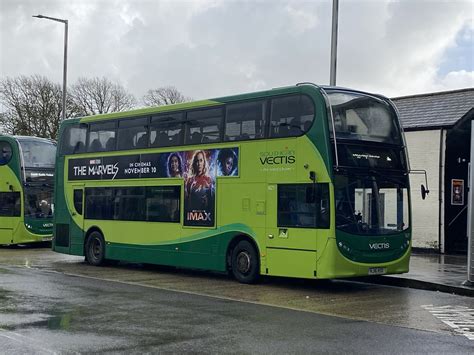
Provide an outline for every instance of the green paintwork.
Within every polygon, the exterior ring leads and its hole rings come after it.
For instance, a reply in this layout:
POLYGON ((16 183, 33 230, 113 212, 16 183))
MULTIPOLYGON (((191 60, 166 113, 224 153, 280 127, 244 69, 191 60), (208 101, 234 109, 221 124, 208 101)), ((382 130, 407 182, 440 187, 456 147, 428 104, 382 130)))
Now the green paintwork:
POLYGON ((29 218, 24 216, 24 208, 25 198, 23 186, 23 180, 21 170, 21 161, 19 144, 15 136, 5 135, 0 135, 0 141, 7 141, 12 147, 12 158, 7 165, 0 166, 0 192, 20 192, 21 198, 21 215, 17 217, 0 217, 0 244, 21 244, 39 242, 47 240, 51 240, 53 231, 52 222, 52 218, 38 219, 29 218))
MULTIPOLYGON (((68 246, 61 246, 53 239, 53 249, 58 252, 84 256, 84 246, 87 234, 94 229, 100 229, 106 241, 106 257, 112 259, 223 271, 228 270, 227 259, 229 247, 235 239, 244 236, 254 242, 259 252, 261 274, 309 278, 330 278, 368 275, 370 267, 385 267, 388 273, 407 273, 410 250, 409 245, 399 251, 381 252, 377 250, 365 250, 368 243, 386 241, 386 236, 368 238, 342 234, 335 229, 335 210, 332 204, 330 214, 330 229, 278 228, 277 223, 277 183, 310 183, 309 172, 315 171, 318 183, 329 183, 331 201, 334 201, 332 149, 329 138, 328 120, 325 100, 319 89, 312 85, 303 85, 191 103, 69 120, 64 121, 60 129, 60 136, 67 125, 79 122, 83 123, 115 118, 147 115, 191 108, 212 106, 250 99, 265 98, 278 95, 302 93, 311 97, 315 103, 316 120, 307 134, 301 137, 222 143, 180 147, 147 149, 145 153, 150 153, 231 147, 239 147, 239 177, 216 177, 216 226, 212 228, 186 227, 179 223, 171 223, 85 220, 82 215, 73 209, 73 191, 84 187, 181 185, 181 212, 183 208, 184 180, 171 178, 110 181, 91 181, 67 182, 68 160, 72 158, 97 157, 93 153, 62 157, 58 155, 55 196, 55 223, 68 226, 68 246), (295 151, 296 163, 277 166, 263 166, 258 157, 267 152, 286 151, 295 151), (343 253, 337 245, 337 241, 345 241, 353 253, 343 253)), ((410 239, 410 231, 392 237, 393 248, 410 239)), ((137 154, 144 150, 99 153, 102 157, 114 155, 137 154)))
POLYGON ((52 218, 35 218, 25 217, 24 219, 24 223, 28 231, 34 234, 36 234, 44 236, 48 236, 52 237, 53 225, 53 223, 52 218))
POLYGON ((392 234, 384 236, 378 236, 373 238, 369 236, 361 235, 352 235, 339 230, 336 231, 336 238, 339 251, 347 258, 355 262, 378 263, 396 260, 403 256, 410 246, 411 234, 410 230, 400 233, 392 234), (391 246, 389 248, 380 250, 375 253, 370 247, 370 245, 375 245, 380 243, 391 246))
POLYGON ((191 102, 148 108, 139 109, 125 112, 118 112, 85 117, 80 119, 80 123, 85 123, 93 121, 115 119, 125 117, 134 117, 139 116, 152 115, 161 113, 178 111, 190 109, 203 106, 208 107, 213 106, 220 105, 220 102, 209 100, 200 100, 202 101, 191 102))
POLYGON ((140 244, 136 245, 108 242, 106 257, 110 259, 123 260, 134 262, 155 263, 159 260, 159 263, 165 265, 225 271, 227 267, 225 262, 229 243, 236 236, 244 234, 256 238, 255 233, 245 225, 241 224, 234 224, 223 226, 211 231, 201 232, 189 237, 181 238, 176 242, 164 242, 160 244, 146 245, 140 244))

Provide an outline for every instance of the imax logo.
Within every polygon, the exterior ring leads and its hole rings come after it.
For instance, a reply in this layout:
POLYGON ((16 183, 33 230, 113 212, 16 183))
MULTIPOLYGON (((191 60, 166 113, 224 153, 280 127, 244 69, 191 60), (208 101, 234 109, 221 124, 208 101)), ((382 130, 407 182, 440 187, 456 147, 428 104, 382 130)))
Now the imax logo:
POLYGON ((369 243, 369 247, 371 250, 375 250, 388 249, 390 248, 390 244, 388 243, 369 243))
POLYGON ((188 221, 207 221, 211 222, 211 213, 209 212, 189 212, 187 213, 188 219, 188 221))

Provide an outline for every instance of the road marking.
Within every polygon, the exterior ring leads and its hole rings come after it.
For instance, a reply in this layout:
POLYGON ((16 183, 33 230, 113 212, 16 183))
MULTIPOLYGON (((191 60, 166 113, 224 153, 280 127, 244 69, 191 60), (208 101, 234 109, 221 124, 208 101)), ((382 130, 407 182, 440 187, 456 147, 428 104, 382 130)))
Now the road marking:
POLYGON ((421 307, 427 310, 437 318, 447 325, 452 328, 455 332, 465 336, 470 340, 474 340, 474 309, 463 306, 454 306, 448 305, 444 306, 422 305, 421 307))

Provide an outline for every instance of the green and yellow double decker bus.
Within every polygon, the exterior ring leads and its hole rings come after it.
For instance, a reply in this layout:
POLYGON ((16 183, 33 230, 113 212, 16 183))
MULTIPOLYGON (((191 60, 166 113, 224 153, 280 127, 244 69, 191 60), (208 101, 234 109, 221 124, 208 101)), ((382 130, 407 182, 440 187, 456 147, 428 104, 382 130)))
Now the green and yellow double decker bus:
POLYGON ((403 134, 394 105, 385 97, 337 87, 320 87, 309 83, 265 91, 181 104, 66 120, 61 125, 55 189, 55 225, 53 249, 58 252, 84 256, 91 265, 100 265, 108 259, 231 272, 239 282, 252 283, 261 275, 307 278, 332 278, 407 272, 411 246, 408 164, 403 134))
POLYGON ((22 244, 26 243, 51 241, 53 232, 53 191, 56 150, 55 142, 43 138, 20 136, 0 135, 0 245, 22 244))

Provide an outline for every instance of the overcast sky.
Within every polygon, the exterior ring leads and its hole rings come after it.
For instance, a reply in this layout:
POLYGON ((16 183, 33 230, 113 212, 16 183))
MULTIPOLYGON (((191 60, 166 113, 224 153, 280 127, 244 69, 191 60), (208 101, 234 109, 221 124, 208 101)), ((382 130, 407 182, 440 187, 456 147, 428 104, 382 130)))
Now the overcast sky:
MULTIPOLYGON (((330 40, 332 0, 257 0, 247 1, 225 0, 180 1, 144 0, 0 0, 0 77, 40 74, 62 84, 63 39, 64 25, 30 17, 38 14, 69 19, 68 79, 70 84, 80 77, 104 76, 119 81, 139 98, 150 88, 174 85, 185 95, 197 99, 202 99, 291 85, 305 80, 324 85, 329 83, 330 40)), ((438 1, 428 0, 385 1, 381 0, 340 0, 337 85, 381 93, 389 97, 463 88, 474 86, 473 2, 458 0, 438 1)))

